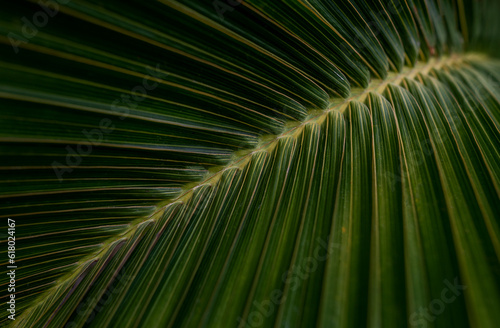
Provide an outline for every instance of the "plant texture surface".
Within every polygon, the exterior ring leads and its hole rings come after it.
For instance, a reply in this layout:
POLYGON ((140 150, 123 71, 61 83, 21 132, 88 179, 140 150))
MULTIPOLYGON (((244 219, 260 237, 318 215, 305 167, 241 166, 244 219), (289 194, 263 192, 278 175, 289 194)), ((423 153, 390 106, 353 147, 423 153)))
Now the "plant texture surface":
POLYGON ((331 327, 348 328, 463 327, 496 328, 500 320, 500 60, 500 1, 494 0, 37 0, 4 2, 0 11, 0 147, 1 287, 0 325, 15 327, 331 327))

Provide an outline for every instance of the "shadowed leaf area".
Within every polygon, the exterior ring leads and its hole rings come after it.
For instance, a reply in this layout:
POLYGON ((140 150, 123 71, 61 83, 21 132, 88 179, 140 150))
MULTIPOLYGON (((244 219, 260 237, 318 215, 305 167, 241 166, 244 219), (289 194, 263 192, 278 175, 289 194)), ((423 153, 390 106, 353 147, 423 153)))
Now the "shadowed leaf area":
POLYGON ((0 259, 0 325, 11 327, 336 327, 345 328, 466 327, 495 328, 500 320, 500 22, 498 0, 159 0, 155 1, 83 0, 5 1, 0 12, 0 216, 2 220, 0 259))

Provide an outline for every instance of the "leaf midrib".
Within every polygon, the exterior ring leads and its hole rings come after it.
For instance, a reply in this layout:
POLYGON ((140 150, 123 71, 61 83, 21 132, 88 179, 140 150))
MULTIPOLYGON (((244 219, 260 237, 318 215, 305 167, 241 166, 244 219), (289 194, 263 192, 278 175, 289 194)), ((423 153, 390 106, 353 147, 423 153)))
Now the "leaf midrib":
MULTIPOLYGON (((102 247, 93 253, 82 258, 76 263, 77 267, 85 269, 87 267, 86 263, 97 261, 102 255, 107 253, 110 246, 115 244, 120 239, 126 239, 130 237, 139 225, 145 222, 158 220, 167 207, 177 203, 183 204, 187 202, 197 188, 206 185, 215 185, 219 180, 225 170, 233 168, 241 169, 250 159, 253 154, 260 152, 271 152, 280 138, 288 136, 295 137, 300 134, 306 124, 314 122, 321 123, 326 117, 329 112, 335 110, 343 112, 352 100, 364 101, 370 92, 381 93, 388 84, 398 84, 406 78, 411 78, 419 74, 426 74, 433 69, 439 69, 445 66, 461 64, 469 59, 485 58, 483 54, 466 54, 440 58, 433 58, 427 63, 418 63, 413 67, 404 67, 400 73, 389 72, 385 80, 372 79, 368 87, 364 89, 360 88, 352 89, 350 98, 331 98, 329 108, 325 110, 311 109, 303 121, 289 121, 285 123, 283 130, 280 134, 272 135, 262 135, 258 143, 253 149, 234 152, 232 161, 225 165, 210 168, 206 176, 202 180, 184 185, 182 193, 176 198, 163 201, 156 204, 157 210, 147 217, 142 217, 130 222, 126 231, 120 234, 116 235, 101 243, 102 247)), ((24 310, 19 319, 21 321, 36 305, 45 301, 52 291, 72 280, 76 279, 82 274, 81 270, 74 270, 57 280, 53 287, 44 292, 24 310)))

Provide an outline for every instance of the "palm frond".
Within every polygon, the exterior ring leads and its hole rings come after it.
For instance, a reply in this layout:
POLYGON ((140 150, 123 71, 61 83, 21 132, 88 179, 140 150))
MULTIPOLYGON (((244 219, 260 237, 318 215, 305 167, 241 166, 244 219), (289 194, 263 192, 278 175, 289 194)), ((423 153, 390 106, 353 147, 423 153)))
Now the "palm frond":
MULTIPOLYGON (((7 245, 2 249, 2 323, 15 327, 364 327, 495 327, 499 320, 500 296, 500 83, 498 0, 446 0, 335 1, 323 0, 222 0, 208 1, 174 0, 143 1, 57 0, 8 2, 0 13, 0 179, 1 218, 15 220, 15 259, 9 262, 7 245), (11 265, 15 265, 15 292, 9 291, 11 265), (15 295, 15 321, 9 315, 11 294, 15 295)), ((10 235, 5 231, 1 238, 6 245, 10 235)))

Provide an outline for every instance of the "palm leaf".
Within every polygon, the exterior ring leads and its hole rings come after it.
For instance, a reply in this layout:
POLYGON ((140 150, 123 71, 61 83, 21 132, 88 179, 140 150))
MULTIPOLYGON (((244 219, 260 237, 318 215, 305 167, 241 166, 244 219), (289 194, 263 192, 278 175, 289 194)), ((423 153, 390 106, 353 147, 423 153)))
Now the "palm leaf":
POLYGON ((189 0, 127 1, 107 0, 33 1, 7 2, 0 13, 0 179, 1 217, 16 228, 2 232, 2 324, 17 327, 415 327, 495 327, 500 319, 500 81, 498 0, 481 0, 297 1, 230 0, 200 1, 189 0), (15 258, 7 242, 15 235, 15 258), (15 287, 7 273, 15 271, 15 287))

